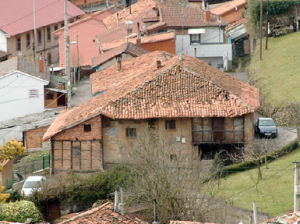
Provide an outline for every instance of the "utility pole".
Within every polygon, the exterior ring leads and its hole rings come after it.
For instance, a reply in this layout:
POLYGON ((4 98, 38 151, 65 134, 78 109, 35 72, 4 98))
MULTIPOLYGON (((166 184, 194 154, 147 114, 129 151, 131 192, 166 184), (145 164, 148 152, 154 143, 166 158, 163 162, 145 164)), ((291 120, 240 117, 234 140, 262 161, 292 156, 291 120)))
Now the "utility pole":
POLYGON ((267 0, 267 5, 266 20, 266 44, 265 49, 268 50, 268 38, 269 32, 268 34, 269 26, 269 21, 267 20, 269 20, 268 16, 269 10, 269 0, 267 0))
POLYGON ((256 204, 257 203, 253 202, 253 224, 258 224, 257 213, 257 209, 256 204))
POLYGON ((34 52, 34 61, 36 62, 37 55, 36 44, 37 40, 36 33, 36 0, 33 0, 33 16, 34 22, 33 20, 34 24, 34 44, 33 42, 34 46, 33 45, 34 52))
POLYGON ((67 79, 67 108, 70 109, 71 107, 71 82, 70 67, 69 50, 70 42, 69 44, 68 26, 68 10, 67 8, 68 4, 68 0, 65 0, 64 15, 64 25, 65 45, 65 76, 66 74, 68 78, 67 79))
POLYGON ((298 212, 299 210, 299 193, 300 193, 298 189, 299 185, 299 162, 294 162, 294 212, 298 212))
POLYGON ((260 3, 260 60, 262 60, 262 14, 263 4, 263 0, 261 0, 260 3))

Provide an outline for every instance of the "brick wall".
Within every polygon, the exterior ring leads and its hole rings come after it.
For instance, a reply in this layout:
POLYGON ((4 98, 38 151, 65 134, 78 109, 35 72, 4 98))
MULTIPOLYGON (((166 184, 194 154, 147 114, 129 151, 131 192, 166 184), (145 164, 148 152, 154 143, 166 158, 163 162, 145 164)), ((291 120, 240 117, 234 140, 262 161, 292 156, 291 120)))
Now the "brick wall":
POLYGON ((242 13, 245 8, 245 6, 241 6, 243 7, 239 7, 237 11, 234 10, 229 12, 224 15, 223 14, 223 18, 228 22, 231 23, 238 20, 242 19, 242 13))
POLYGON ((42 139, 49 126, 45 127, 31 130, 25 132, 25 147, 28 149, 37 148, 41 148, 43 143, 42 139))
POLYGON ((59 134, 55 135, 53 139, 56 140, 70 140, 74 141, 83 140, 99 140, 102 138, 101 129, 101 118, 102 117, 98 116, 81 123, 74 127, 61 132, 59 134), (84 129, 84 125, 91 125, 91 131, 89 132, 85 132, 84 129))

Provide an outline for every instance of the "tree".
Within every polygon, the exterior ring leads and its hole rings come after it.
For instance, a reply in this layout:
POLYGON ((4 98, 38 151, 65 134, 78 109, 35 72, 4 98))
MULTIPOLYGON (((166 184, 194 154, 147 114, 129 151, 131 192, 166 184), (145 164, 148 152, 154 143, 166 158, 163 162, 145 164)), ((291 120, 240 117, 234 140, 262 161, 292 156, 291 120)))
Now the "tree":
MULTIPOLYGON (((136 137, 133 141, 129 142, 126 148, 127 161, 130 165, 128 166, 133 176, 133 181, 131 186, 125 193, 125 201, 129 204, 144 204, 152 208, 155 199, 157 202, 157 206, 159 221, 164 223, 172 219, 181 220, 189 220, 208 221, 212 222, 217 221, 221 222, 218 215, 222 215, 221 208, 215 200, 209 200, 217 193, 217 182, 212 180, 210 169, 212 164, 209 161, 201 162, 197 154, 197 149, 190 149, 180 142, 170 141, 162 135, 158 135, 156 130, 151 130, 146 126, 144 133, 136 137), (217 208, 219 212, 215 212, 217 208)), ((152 209, 149 209, 147 214, 151 217, 153 214, 152 209)))
MULTIPOLYGON (((17 141, 16 139, 12 139, 12 140, 7 142, 2 146, 0 146, 0 162, 1 163, 9 159, 10 160, 11 160, 15 157, 13 156, 18 156, 24 154, 25 150, 25 148, 22 143, 17 141)), ((6 194, 0 193, 0 202, 4 202, 9 198, 9 194, 6 194)), ((6 188, 2 186, 1 185, 1 181, 0 184, 0 192, 1 192, 6 188)), ((0 172, 3 168, 1 164, 0 164, 0 172)))

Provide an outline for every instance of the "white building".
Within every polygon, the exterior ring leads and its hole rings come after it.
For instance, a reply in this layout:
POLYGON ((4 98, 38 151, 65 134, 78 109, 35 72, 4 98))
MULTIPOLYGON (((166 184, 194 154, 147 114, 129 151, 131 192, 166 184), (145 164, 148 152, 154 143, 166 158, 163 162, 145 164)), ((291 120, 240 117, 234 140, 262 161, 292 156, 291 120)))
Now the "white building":
POLYGON ((0 121, 2 121, 10 119, 24 116, 29 114, 43 112, 44 110, 44 86, 49 84, 50 76, 49 71, 44 68, 43 63, 40 67, 37 63, 30 62, 20 58, 15 57, 1 63, 0 64, 0 121))
POLYGON ((156 32, 163 32, 173 30, 175 30, 176 36, 176 54, 187 54, 193 57, 196 57, 201 60, 205 61, 212 66, 223 70, 227 70, 231 68, 232 64, 232 44, 226 42, 226 37, 224 29, 228 24, 226 21, 218 19, 215 15, 211 14, 210 11, 205 11, 199 8, 160 8, 157 15, 157 20, 150 18, 144 18, 144 22, 149 21, 145 31, 149 34, 156 32))

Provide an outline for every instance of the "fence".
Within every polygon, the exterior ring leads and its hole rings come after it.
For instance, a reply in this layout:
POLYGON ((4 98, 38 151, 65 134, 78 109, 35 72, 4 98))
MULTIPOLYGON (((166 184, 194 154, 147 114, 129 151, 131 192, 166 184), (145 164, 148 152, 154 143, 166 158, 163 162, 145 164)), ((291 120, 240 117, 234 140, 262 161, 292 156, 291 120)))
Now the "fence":
POLYGON ((45 169, 50 167, 50 155, 45 155, 47 156, 43 156, 42 159, 32 161, 14 169, 15 170, 11 175, 10 182, 7 178, 5 185, 6 189, 10 188, 13 184, 17 182, 22 180, 22 176, 25 179, 29 176, 35 171, 45 169))

